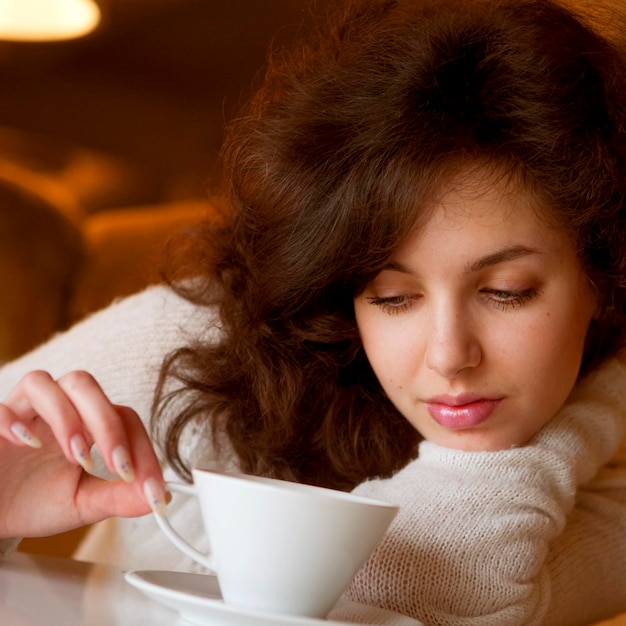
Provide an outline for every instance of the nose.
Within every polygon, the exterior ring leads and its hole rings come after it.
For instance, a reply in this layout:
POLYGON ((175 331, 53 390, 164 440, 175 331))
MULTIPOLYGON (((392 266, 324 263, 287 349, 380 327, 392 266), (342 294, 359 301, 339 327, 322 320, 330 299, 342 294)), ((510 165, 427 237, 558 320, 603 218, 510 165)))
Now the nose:
POLYGON ((446 378, 453 378, 464 370, 478 366, 482 359, 482 350, 479 340, 468 316, 461 311, 447 308, 434 313, 426 348, 426 366, 446 378))

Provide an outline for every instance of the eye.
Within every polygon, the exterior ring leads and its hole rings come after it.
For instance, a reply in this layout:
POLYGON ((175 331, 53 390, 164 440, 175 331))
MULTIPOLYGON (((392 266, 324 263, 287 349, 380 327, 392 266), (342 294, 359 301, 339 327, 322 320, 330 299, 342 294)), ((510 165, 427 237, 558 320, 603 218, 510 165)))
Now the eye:
POLYGON ((528 302, 537 297, 540 293, 538 289, 532 288, 521 290, 502 290, 489 288, 485 288, 480 292, 485 298, 489 304, 500 310, 504 311, 524 306, 528 302))
POLYGON ((395 295, 397 296, 381 297, 373 296, 367 298, 368 303, 379 307, 384 312, 390 314, 399 314, 411 308, 413 304, 419 297, 418 295, 395 295))

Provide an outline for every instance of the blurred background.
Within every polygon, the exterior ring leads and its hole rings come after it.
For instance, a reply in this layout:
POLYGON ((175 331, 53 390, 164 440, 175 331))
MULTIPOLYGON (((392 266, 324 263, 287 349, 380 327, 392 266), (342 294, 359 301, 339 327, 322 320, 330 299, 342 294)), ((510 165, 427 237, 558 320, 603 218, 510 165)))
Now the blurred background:
MULTIPOLYGON (((269 43, 289 41, 306 15, 304 0, 98 0, 102 21, 93 33, 78 39, 48 42, 0 42, 0 148, 33 166, 69 177, 80 188, 80 199, 93 211, 114 205, 188 198, 202 193, 206 178, 212 171, 216 151, 220 143, 223 121, 229 117, 262 64, 269 43), (101 182, 97 184, 98 175, 87 166, 97 165, 101 182)), ((8 0, 18 5, 28 0, 8 0)))
POLYGON ((0 0, 0 274, 3 278, 3 294, 0 300, 0 362, 11 360, 92 311, 158 280, 160 250, 171 234, 207 214, 206 187, 215 171, 224 125, 248 93, 263 64, 269 46, 288 42, 308 23, 308 0, 0 0), (94 31, 80 37, 59 40, 19 41, 5 27, 18 13, 25 17, 26 29, 36 30, 48 19, 81 2, 89 3, 101 17, 94 31))

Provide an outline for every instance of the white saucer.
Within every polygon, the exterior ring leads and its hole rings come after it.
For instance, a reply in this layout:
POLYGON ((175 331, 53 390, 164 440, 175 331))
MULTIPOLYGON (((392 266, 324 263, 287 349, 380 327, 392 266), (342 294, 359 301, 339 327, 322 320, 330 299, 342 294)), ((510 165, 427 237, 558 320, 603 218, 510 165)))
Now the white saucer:
POLYGON ((167 571, 147 570, 145 571, 130 571, 124 574, 127 581, 147 596, 179 612, 183 619, 193 624, 223 626, 344 626, 346 622, 339 622, 315 618, 258 612, 252 609, 225 604, 222 599, 216 576, 198 574, 182 573, 167 571))

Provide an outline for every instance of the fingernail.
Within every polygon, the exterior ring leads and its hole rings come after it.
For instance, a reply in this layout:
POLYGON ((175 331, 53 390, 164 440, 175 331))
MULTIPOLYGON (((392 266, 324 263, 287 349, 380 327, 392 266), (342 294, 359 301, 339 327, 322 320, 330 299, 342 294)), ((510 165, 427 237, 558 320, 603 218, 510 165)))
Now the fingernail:
POLYGON ((167 496, 164 488, 160 482, 153 478, 149 478, 144 483, 143 489, 145 497, 154 512, 160 515, 165 515, 167 496))
POLYGON ((123 446, 119 446, 112 451, 112 459, 115 470, 117 473, 124 481, 129 483, 133 481, 135 477, 134 470, 127 450, 123 446))
POLYGON ((76 434, 70 440, 70 446, 75 459, 83 468, 83 469, 89 473, 93 473, 93 464, 90 453, 85 440, 82 435, 76 434))
POLYGON ((42 443, 40 439, 29 430, 23 423, 16 422, 11 425, 11 430, 16 437, 23 443, 32 448, 38 449, 42 447, 42 443))

